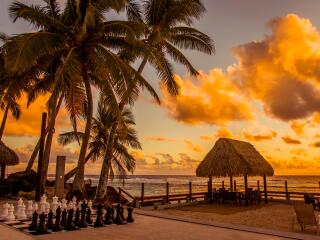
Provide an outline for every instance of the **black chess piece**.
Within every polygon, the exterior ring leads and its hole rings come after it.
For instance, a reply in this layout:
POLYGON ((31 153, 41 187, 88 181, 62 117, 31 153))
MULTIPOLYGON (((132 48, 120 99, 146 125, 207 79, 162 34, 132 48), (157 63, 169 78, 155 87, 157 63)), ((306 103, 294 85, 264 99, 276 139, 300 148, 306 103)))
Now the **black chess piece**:
POLYGON ((93 222, 91 216, 91 210, 89 207, 87 211, 86 220, 87 224, 92 225, 93 222))
POLYGON ((124 215, 124 208, 121 204, 120 209, 120 217, 122 221, 122 224, 126 224, 126 219, 124 215))
POLYGON ((46 226, 48 230, 51 230, 52 229, 54 224, 53 223, 53 218, 54 216, 52 210, 50 210, 49 214, 48 212, 48 217, 46 226))
POLYGON ((101 204, 100 203, 97 207, 97 215, 95 223, 94 221, 94 227, 96 228, 105 226, 103 224, 103 205, 101 204))
POLYGON ((59 206, 56 211, 55 223, 53 227, 53 231, 56 232, 61 231, 63 229, 61 225, 61 210, 60 206, 59 206))
POLYGON ((131 223, 134 222, 133 215, 133 207, 129 206, 127 208, 128 213, 126 221, 127 223, 131 223))
POLYGON ((67 211, 65 208, 62 213, 61 224, 62 227, 65 227, 67 222, 67 211))
POLYGON ((36 231, 36 230, 38 226, 38 216, 39 216, 36 210, 32 215, 32 221, 28 229, 30 230, 28 231, 36 231))
POLYGON ((74 211, 75 210, 71 209, 69 210, 68 211, 67 222, 65 228, 65 230, 70 231, 72 231, 76 229, 75 225, 73 223, 73 215, 74 211))
POLYGON ((43 213, 39 215, 39 224, 36 230, 36 234, 40 234, 39 235, 48 233, 45 222, 46 218, 46 217, 45 213, 43 213))
POLYGON ((110 207, 108 207, 106 212, 105 217, 104 224, 106 225, 110 225, 113 223, 112 214, 111 216, 112 210, 112 208, 110 207))
POLYGON ((74 225, 77 227, 79 225, 80 221, 80 211, 78 207, 75 213, 74 225))
POLYGON ((121 207, 119 203, 116 208, 116 217, 114 221, 115 224, 122 224, 121 213, 121 207))
POLYGON ((82 203, 81 206, 81 213, 80 222, 78 226, 80 228, 86 228, 87 226, 86 215, 86 211, 87 205, 86 203, 82 203))

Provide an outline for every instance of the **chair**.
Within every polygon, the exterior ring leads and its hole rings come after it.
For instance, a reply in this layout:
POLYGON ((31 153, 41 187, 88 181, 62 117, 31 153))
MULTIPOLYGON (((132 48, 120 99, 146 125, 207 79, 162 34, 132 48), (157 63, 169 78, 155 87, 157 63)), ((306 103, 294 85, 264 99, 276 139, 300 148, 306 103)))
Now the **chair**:
POLYGON ((300 226, 302 231, 305 231, 307 227, 317 226, 317 233, 319 233, 319 225, 317 221, 315 216, 313 207, 311 205, 307 204, 299 203, 295 203, 294 206, 296 216, 296 220, 297 220, 300 226))

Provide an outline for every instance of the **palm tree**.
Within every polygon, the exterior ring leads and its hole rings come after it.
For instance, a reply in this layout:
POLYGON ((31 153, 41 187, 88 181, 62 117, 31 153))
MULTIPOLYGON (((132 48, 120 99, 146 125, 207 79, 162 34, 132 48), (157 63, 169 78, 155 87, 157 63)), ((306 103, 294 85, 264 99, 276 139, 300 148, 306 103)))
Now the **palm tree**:
MULTIPOLYGON (((137 134, 134 128, 135 122, 132 112, 128 109, 124 109, 121 114, 122 124, 119 124, 115 134, 115 141, 111 163, 109 167, 109 175, 112 179, 115 175, 115 173, 123 179, 127 176, 127 171, 133 172, 135 165, 135 160, 128 150, 128 146, 132 149, 141 149, 141 145, 138 139, 137 134)), ((94 160, 106 158, 106 146, 107 148, 111 127, 116 120, 116 119, 109 106, 101 99, 100 99, 96 116, 93 120, 89 146, 89 152, 86 159, 87 161, 91 159, 94 160)), ((61 145, 66 145, 83 138, 84 133, 78 132, 70 132, 66 133, 60 134, 58 140, 61 145)))
MULTIPOLYGON (((198 73, 189 61, 178 48, 196 50, 208 54, 214 53, 214 45, 210 37, 194 28, 190 27, 195 19, 199 19, 205 11, 205 9, 200 0, 147 0, 143 6, 144 22, 145 31, 144 38, 141 39, 139 47, 125 49, 120 55, 125 59, 129 61, 136 60, 139 56, 143 59, 137 71, 140 75, 148 62, 157 70, 159 77, 163 80, 171 94, 178 94, 179 88, 174 79, 173 74, 173 68, 170 62, 167 60, 166 55, 170 56, 174 61, 187 67, 189 71, 192 75, 197 75, 198 73)), ((106 192, 108 168, 112 154, 113 144, 113 135, 117 126, 117 120, 110 132, 110 137, 107 149, 107 156, 110 156, 103 162, 103 170, 100 175, 99 185, 97 194, 97 198, 103 198, 106 192)), ((136 87, 133 83, 126 90, 119 105, 120 111, 125 105, 125 99, 130 96, 136 87)))
MULTIPOLYGON (((42 29, 41 31, 22 34, 12 37, 5 45, 7 56, 5 60, 6 66, 10 71, 21 73, 40 64, 41 59, 54 59, 58 57, 62 60, 57 69, 51 91, 53 99, 57 99, 63 94, 66 107, 69 111, 75 132, 77 132, 77 121, 81 116, 86 115, 86 123, 79 156, 77 172, 73 184, 73 192, 84 192, 84 167, 92 120, 93 104, 91 85, 102 87, 108 91, 119 94, 124 91, 126 76, 135 76, 135 80, 142 86, 150 87, 144 79, 127 63, 114 53, 114 50, 121 49, 131 44, 131 41, 140 36, 142 31, 141 24, 128 21, 105 21, 105 13, 112 9, 118 11, 128 5, 127 10, 132 18, 138 18, 134 14, 135 5, 129 0, 110 1, 106 0, 68 0, 63 11, 59 15, 59 19, 48 16, 42 7, 30 6, 17 2, 13 3, 10 8, 11 14, 15 18, 22 18, 42 29)), ((108 103, 115 112, 119 112, 116 96, 108 99, 108 103)))

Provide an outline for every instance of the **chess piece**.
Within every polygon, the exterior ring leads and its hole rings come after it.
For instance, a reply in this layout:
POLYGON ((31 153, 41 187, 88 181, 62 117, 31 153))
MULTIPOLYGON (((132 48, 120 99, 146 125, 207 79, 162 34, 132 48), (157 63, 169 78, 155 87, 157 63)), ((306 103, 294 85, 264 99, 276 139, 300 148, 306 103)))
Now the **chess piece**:
POLYGON ((31 218, 34 210, 33 207, 33 201, 31 200, 30 199, 27 203, 27 211, 26 209, 27 213, 27 217, 30 218, 31 218))
POLYGON ((128 214, 126 220, 127 223, 133 223, 134 222, 133 215, 133 207, 129 206, 127 208, 128 214))
POLYGON ((116 210, 116 217, 114 221, 115 224, 122 224, 123 223, 121 217, 121 208, 120 204, 118 204, 116 210))
POLYGON ((46 202, 47 198, 47 197, 44 193, 41 197, 40 202, 40 213, 45 213, 47 205, 47 200, 46 202))
POLYGON ((65 208, 62 213, 61 224, 64 228, 65 227, 67 222, 67 211, 65 208))
POLYGON ((23 220, 27 219, 26 211, 26 207, 24 203, 22 201, 22 205, 20 206, 19 207, 17 217, 18 220, 23 220))
POLYGON ((103 205, 101 204, 100 203, 97 207, 97 215, 95 223, 94 221, 94 227, 96 228, 105 226, 103 224, 103 205))
POLYGON ((86 218, 86 222, 90 225, 94 222, 92 222, 91 213, 91 209, 88 207, 86 218))
POLYGON ((53 213, 56 213, 56 211, 59 205, 58 198, 59 197, 55 196, 51 199, 53 199, 52 204, 52 209, 53 213))
POLYGON ((76 211, 77 205, 77 198, 74 196, 72 199, 72 206, 74 211, 76 211))
POLYGON ((32 221, 28 229, 30 230, 28 231, 36 231, 36 230, 38 227, 38 215, 37 211, 33 211, 35 212, 32 214, 32 221))
POLYGON ((48 214, 50 211, 50 203, 48 202, 46 202, 45 207, 45 214, 48 214))
POLYGON ((14 208, 13 204, 10 204, 9 208, 8 209, 8 215, 6 219, 8 221, 14 221, 15 219, 14 212, 14 208))
POLYGON ((23 216, 22 209, 23 201, 20 197, 17 203, 17 207, 16 214, 17 219, 21 219, 22 216, 23 218, 22 214, 23 216))
POLYGON ((0 215, 1 220, 6 220, 8 215, 8 210, 10 206, 8 203, 4 203, 6 204, 3 204, 3 208, 1 216, 0 215))
POLYGON ((66 199, 62 199, 61 204, 62 210, 67 209, 67 200, 66 199))
POLYGON ((125 221, 126 219, 124 216, 124 207, 122 206, 120 206, 120 217, 122 221, 122 224, 125 224, 127 222, 125 221))
POLYGON ((115 216, 114 215, 115 211, 113 206, 111 206, 111 219, 114 224, 115 220, 115 216))
POLYGON ((88 209, 89 207, 92 212, 92 207, 93 205, 92 200, 89 200, 87 204, 88 205, 88 209))
POLYGON ((33 205, 33 212, 36 211, 38 212, 38 204, 35 202, 33 205))
POLYGON ((113 222, 111 214, 111 210, 112 211, 110 207, 108 207, 106 212, 105 217, 104 224, 107 225, 111 225, 113 222))
POLYGON ((55 223, 53 227, 53 231, 56 232, 60 231, 62 230, 61 221, 61 209, 59 205, 56 211, 55 222, 55 223))
POLYGON ((75 213, 75 214, 74 224, 77 228, 80 222, 80 211, 78 207, 75 213))
POLYGON ((81 215, 80 222, 78 226, 80 228, 85 228, 87 227, 86 214, 86 210, 87 206, 85 202, 82 202, 81 207, 81 215))
POLYGON ((73 216, 74 210, 72 209, 71 208, 68 212, 67 222, 65 228, 65 230, 70 231, 72 231, 76 229, 75 225, 73 223, 73 216))
POLYGON ((73 202, 69 202, 67 209, 69 210, 74 209, 74 203, 73 202))
POLYGON ((39 224, 36 230, 36 234, 44 234, 48 233, 45 222, 46 218, 46 216, 44 212, 42 212, 39 216, 39 224))
POLYGON ((52 210, 50 210, 48 214, 48 217, 46 226, 48 230, 52 229, 53 227, 53 219, 54 215, 52 210))

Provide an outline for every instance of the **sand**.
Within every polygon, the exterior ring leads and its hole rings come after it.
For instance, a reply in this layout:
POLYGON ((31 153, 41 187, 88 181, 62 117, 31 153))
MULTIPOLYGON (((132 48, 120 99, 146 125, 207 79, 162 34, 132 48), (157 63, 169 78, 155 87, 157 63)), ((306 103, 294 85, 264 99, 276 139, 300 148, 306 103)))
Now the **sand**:
POLYGON ((269 229, 291 232, 293 231, 297 232, 300 228, 296 225, 293 230, 294 210, 292 205, 280 203, 269 203, 268 205, 250 206, 251 207, 216 204, 201 204, 192 206, 188 206, 164 210, 156 210, 169 215, 182 216, 198 219, 204 219, 210 221, 234 224, 269 229))

